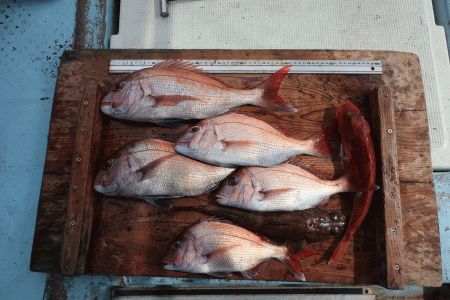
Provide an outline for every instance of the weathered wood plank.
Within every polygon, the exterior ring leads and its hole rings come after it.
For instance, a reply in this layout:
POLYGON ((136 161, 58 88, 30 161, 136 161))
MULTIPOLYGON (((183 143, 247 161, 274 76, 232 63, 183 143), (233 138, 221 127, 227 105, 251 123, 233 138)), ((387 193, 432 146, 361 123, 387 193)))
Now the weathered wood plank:
POLYGON ((99 90, 100 88, 97 82, 88 82, 85 87, 80 109, 79 113, 79 117, 72 161, 72 169, 67 202, 67 215, 65 223, 64 236, 62 250, 61 270, 64 275, 76 275, 85 273, 86 263, 86 257, 90 240, 90 236, 92 224, 94 194, 92 185, 94 174, 95 161, 97 161, 100 147, 101 127, 101 120, 98 108, 101 99, 99 90))
POLYGON ((407 182, 433 182, 430 147, 430 143, 428 131, 427 114, 425 110, 419 110, 417 111, 400 111, 396 112, 397 137, 399 164, 400 165, 399 170, 400 181, 407 182))
POLYGON ((387 282, 388 288, 393 289, 405 289, 405 282, 403 256, 403 234, 401 202, 398 169, 397 138, 397 131, 395 121, 394 108, 390 89, 386 87, 380 87, 378 90, 378 97, 371 97, 373 113, 373 126, 377 140, 379 159, 378 169, 381 174, 381 184, 383 204, 385 241, 387 282))
POLYGON ((408 279, 407 284, 411 285, 436 286, 442 285, 442 270, 441 253, 439 237, 439 230, 437 212, 437 202, 432 200, 435 199, 435 191, 433 183, 401 183, 400 187, 403 201, 402 203, 403 217, 403 241, 405 249, 404 255, 405 271, 408 279), (425 269, 423 265, 427 266, 425 269))
POLYGON ((30 263, 30 270, 41 272, 60 272, 61 249, 65 220, 65 215, 67 207, 67 198, 68 182, 71 176, 67 174, 44 174, 41 189, 35 228, 35 235, 33 243, 32 252, 30 263))

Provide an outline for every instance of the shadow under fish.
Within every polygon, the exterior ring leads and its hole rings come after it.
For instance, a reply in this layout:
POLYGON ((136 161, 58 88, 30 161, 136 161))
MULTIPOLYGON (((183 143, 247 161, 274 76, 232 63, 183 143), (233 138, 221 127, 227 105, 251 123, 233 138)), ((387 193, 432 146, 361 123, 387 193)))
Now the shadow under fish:
POLYGON ((170 212, 193 211, 218 218, 222 218, 228 220, 253 232, 264 236, 274 241, 280 242, 305 240, 308 242, 316 242, 341 236, 345 231, 349 219, 341 213, 327 210, 317 207, 301 211, 281 212, 264 212, 244 211, 237 208, 210 204, 206 205, 181 207, 171 207, 170 212))

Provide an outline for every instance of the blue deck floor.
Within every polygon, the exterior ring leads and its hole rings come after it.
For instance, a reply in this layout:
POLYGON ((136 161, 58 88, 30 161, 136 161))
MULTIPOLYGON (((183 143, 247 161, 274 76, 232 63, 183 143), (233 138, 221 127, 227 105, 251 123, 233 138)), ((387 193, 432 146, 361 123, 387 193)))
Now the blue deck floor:
MULTIPOLYGON (((59 59, 63 50, 68 50, 73 48, 76 10, 76 0, 0 0, 0 60, 2 89, 0 119, 0 208, 0 299, 108 299, 110 286, 130 285, 182 283, 180 281, 168 278, 85 276, 65 279, 55 275, 30 272, 29 267, 38 200, 45 158, 48 130, 59 59)), ((450 173, 435 173, 435 179, 440 221, 444 282, 449 282, 450 260, 450 216, 449 212, 450 200, 450 173)), ((110 18, 112 13, 111 1, 99 1, 108 7, 91 5, 89 18, 90 38, 83 40, 87 47, 104 48, 108 39, 97 40, 98 35, 109 36, 112 26, 98 15, 103 14, 110 18), (98 24, 102 24, 103 31, 99 31, 98 24)), ((411 295, 422 289, 418 287, 408 287, 407 292, 392 292, 392 295, 411 295)))

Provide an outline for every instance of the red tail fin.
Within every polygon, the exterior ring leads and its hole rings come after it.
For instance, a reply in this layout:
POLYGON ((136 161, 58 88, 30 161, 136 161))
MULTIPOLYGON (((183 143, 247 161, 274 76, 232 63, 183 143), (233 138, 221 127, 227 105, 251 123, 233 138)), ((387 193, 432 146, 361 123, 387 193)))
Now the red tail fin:
POLYGON ((277 95, 279 87, 285 76, 288 73, 291 66, 285 66, 276 72, 269 78, 265 81, 255 87, 255 89, 263 89, 263 95, 255 101, 254 105, 255 105, 273 110, 285 112, 297 112, 297 109, 296 109, 284 102, 282 98, 277 95))
POLYGON ((305 277, 300 263, 299 260, 313 255, 318 255, 319 253, 313 250, 303 249, 301 251, 296 254, 289 253, 287 257, 284 261, 282 261, 285 266, 293 273, 296 278, 302 281, 305 281, 305 277))
POLYGON ((322 157, 329 159, 339 159, 339 152, 334 149, 330 144, 330 140, 337 130, 337 122, 333 122, 332 124, 307 139, 314 141, 314 156, 322 157))
POLYGON ((346 234, 344 238, 343 238, 334 252, 332 257, 328 263, 328 264, 331 262, 336 265, 339 261, 345 252, 350 240, 349 236, 346 234))

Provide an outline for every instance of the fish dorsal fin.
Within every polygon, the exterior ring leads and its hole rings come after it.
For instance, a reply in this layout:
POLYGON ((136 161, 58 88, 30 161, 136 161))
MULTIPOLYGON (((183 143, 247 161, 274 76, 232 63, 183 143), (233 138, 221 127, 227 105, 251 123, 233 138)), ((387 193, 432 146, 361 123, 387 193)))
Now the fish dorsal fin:
POLYGON ((301 168, 307 171, 323 180, 330 180, 327 175, 320 170, 305 163, 299 161, 294 158, 291 158, 286 161, 283 163, 293 165, 301 168))
POLYGON ((231 221, 219 218, 220 217, 217 217, 213 216, 202 220, 201 223, 220 223, 225 224, 234 225, 231 221))
POLYGON ((153 67, 159 68, 163 68, 176 69, 188 71, 203 75, 211 78, 215 80, 228 87, 231 87, 213 76, 209 73, 206 72, 199 67, 194 65, 191 63, 186 61, 174 59, 170 59, 165 61, 164 61, 157 64, 153 67))
POLYGON ((267 259, 260 264, 253 268, 249 270, 241 272, 243 276, 248 277, 246 278, 252 279, 253 276, 256 276, 262 274, 269 262, 269 259, 267 259))
POLYGON ((178 155, 177 153, 173 153, 175 154, 170 154, 157 159, 153 161, 152 161, 143 167, 136 171, 136 173, 140 173, 141 175, 139 181, 139 182, 150 178, 156 174, 158 170, 156 169, 165 162, 178 155))

